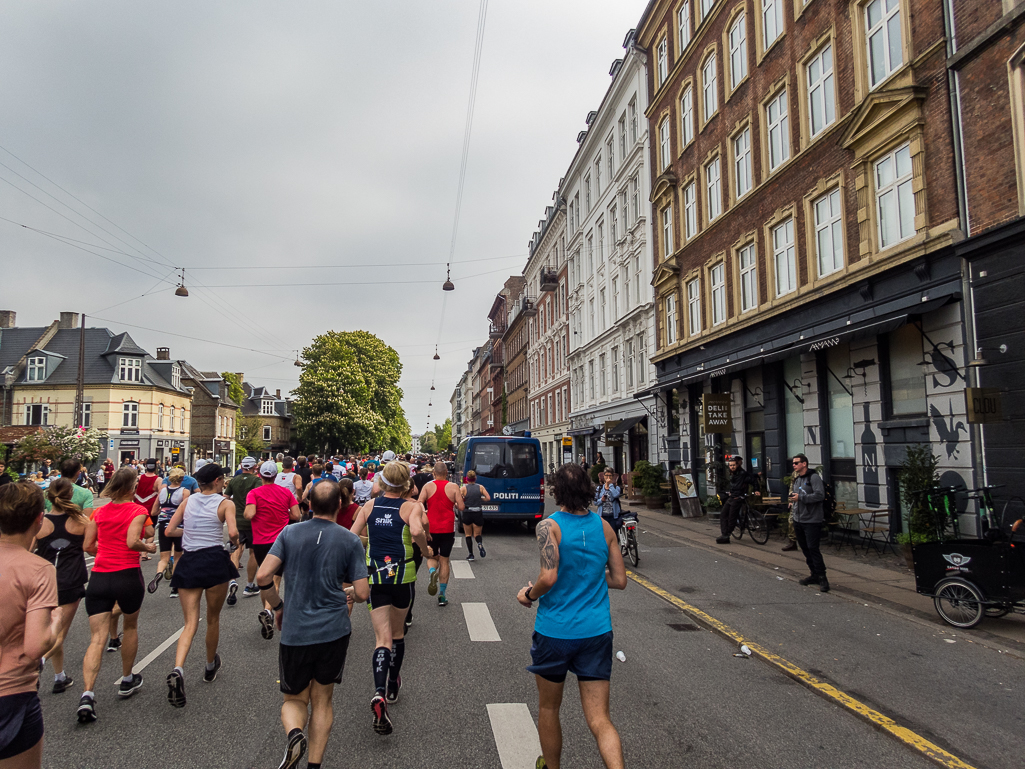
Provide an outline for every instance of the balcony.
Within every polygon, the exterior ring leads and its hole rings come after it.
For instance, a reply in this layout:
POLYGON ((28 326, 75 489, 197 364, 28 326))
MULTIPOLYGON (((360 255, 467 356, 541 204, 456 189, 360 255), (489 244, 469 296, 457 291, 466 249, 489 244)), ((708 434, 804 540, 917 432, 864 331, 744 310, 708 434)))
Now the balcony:
POLYGON ((499 347, 500 348, 494 349, 490 352, 490 358, 489 362, 492 367, 504 368, 504 353, 503 349, 499 347))
POLYGON ((540 274, 540 291, 555 291, 558 287, 558 275, 556 271, 550 270, 542 270, 540 274))
POLYGON ((537 307, 535 302, 531 299, 525 297, 522 299, 521 310, 526 317, 532 317, 537 315, 537 307))
POLYGON ((496 321, 491 323, 489 329, 489 339, 501 339, 504 335, 507 329, 504 317, 496 321))

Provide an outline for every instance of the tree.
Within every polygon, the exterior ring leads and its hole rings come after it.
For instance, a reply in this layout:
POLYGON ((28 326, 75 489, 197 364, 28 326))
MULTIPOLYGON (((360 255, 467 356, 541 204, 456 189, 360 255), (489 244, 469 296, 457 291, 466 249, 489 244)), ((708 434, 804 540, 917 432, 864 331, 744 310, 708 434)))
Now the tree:
POLYGON ((236 420, 236 448, 243 450, 247 456, 258 457, 262 451, 266 449, 268 444, 262 439, 262 431, 263 423, 258 415, 243 415, 239 411, 236 420))
POLYGON ((68 459, 76 459, 86 465, 96 460, 101 452, 101 442, 105 436, 96 428, 89 428, 65 426, 52 426, 24 436, 17 442, 12 453, 12 461, 17 463, 38 462, 47 459, 58 462, 68 459))
POLYGON ((238 374, 230 372, 222 372, 221 376, 228 385, 228 394, 231 400, 241 406, 245 400, 245 392, 242 383, 241 378, 238 374))
POLYGON ((397 451, 407 450, 410 445, 410 431, 401 406, 402 391, 397 385, 402 368, 397 352, 371 333, 364 331, 342 332, 331 331, 317 337, 302 353, 303 365, 292 408, 293 421, 299 440, 311 450, 326 453, 335 450, 366 451, 387 448, 397 451))
POLYGON ((452 425, 451 418, 447 418, 442 425, 435 425, 433 429, 438 449, 443 451, 448 449, 452 439, 452 425))
POLYGON ((439 450, 437 438, 434 432, 427 432, 422 436, 421 443, 421 451, 426 454, 435 454, 439 450))

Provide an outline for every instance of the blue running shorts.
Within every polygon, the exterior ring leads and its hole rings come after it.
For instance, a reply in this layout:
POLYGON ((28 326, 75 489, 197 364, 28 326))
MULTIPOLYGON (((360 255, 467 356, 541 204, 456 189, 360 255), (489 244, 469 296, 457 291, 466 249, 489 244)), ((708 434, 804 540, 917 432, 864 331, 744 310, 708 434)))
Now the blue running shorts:
POLYGON ((610 680, 611 676, 613 652, 613 635, 611 631, 601 635, 579 639, 558 639, 542 635, 534 631, 532 638, 531 653, 533 664, 527 667, 528 671, 558 684, 565 681, 567 671, 575 674, 579 680, 610 680))

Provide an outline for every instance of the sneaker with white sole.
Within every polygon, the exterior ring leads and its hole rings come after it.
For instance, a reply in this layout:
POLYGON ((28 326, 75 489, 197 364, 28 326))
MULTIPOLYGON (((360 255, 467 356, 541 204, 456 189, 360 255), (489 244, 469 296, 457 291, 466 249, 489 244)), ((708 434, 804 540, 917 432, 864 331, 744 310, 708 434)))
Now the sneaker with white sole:
POLYGON ((164 579, 164 572, 158 572, 154 578, 150 581, 147 587, 147 592, 151 594, 155 593, 159 587, 159 583, 164 579))
POLYGON ((297 767, 307 749, 307 739, 301 729, 295 728, 289 734, 284 757, 282 761, 279 765, 278 769, 293 769, 297 767))
POLYGON ((387 682, 386 694, 385 696, 387 704, 391 705, 397 703, 399 696, 399 691, 402 685, 401 676, 397 676, 394 681, 389 678, 387 682))
POLYGON ((205 669, 203 678, 204 682, 211 683, 215 681, 219 670, 221 666, 221 659, 218 653, 215 653, 215 658, 213 663, 214 667, 211 669, 205 669))
POLYGON ((142 687, 143 683, 143 678, 141 674, 133 673, 131 681, 127 682, 122 679, 118 691, 118 696, 123 699, 131 697, 136 691, 142 687))
POLYGON ((236 604, 237 602, 238 583, 234 580, 232 580, 229 585, 229 591, 226 600, 226 605, 232 606, 236 604))
POLYGON ((184 688, 184 681, 183 677, 177 670, 173 670, 167 677, 168 693, 167 698, 172 707, 179 708, 183 708, 186 704, 186 698, 184 688))
POLYGON ((269 640, 273 638, 274 632, 274 615, 270 610, 264 609, 258 616, 261 627, 261 634, 263 638, 269 640))
POLYGON ((97 717, 94 698, 88 695, 82 695, 79 706, 77 710, 77 719, 80 724, 91 723, 96 721, 97 717))
POLYGON ((374 716, 373 725, 374 730, 377 734, 386 735, 391 734, 393 730, 393 725, 388 714, 386 701, 384 697, 377 695, 372 700, 371 704, 374 716))
POLYGON ((252 597, 256 596, 260 594, 259 588, 254 585, 251 586, 247 584, 244 588, 242 592, 242 598, 252 597))
POLYGON ((428 589, 428 594, 431 596, 435 596, 438 591, 438 586, 440 575, 440 569, 434 569, 430 574, 428 589))

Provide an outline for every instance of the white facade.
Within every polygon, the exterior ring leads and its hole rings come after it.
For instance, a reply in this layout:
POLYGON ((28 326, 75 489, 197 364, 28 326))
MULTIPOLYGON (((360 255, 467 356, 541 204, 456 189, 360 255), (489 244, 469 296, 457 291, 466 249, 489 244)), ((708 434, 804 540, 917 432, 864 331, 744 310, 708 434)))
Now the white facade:
POLYGON ((471 375, 469 371, 465 371, 460 378, 450 398, 452 431, 452 442, 457 448, 461 440, 470 434, 471 397, 470 388, 471 375))
POLYGON ((630 471, 636 458, 656 458, 652 420, 645 406, 653 410, 654 398, 635 399, 633 394, 647 389, 654 381, 654 369, 649 359, 655 348, 651 276, 653 261, 648 219, 650 174, 646 167, 649 140, 645 115, 647 91, 645 54, 636 48, 632 31, 627 37, 623 62, 613 65, 613 82, 598 111, 588 116, 588 129, 561 188, 567 205, 566 252, 568 256, 570 353, 568 359, 571 388, 570 434, 576 438, 575 454, 586 453, 589 463, 602 451, 608 464, 619 471, 630 471), (606 438, 601 432, 636 416, 638 420, 621 438, 606 438))

